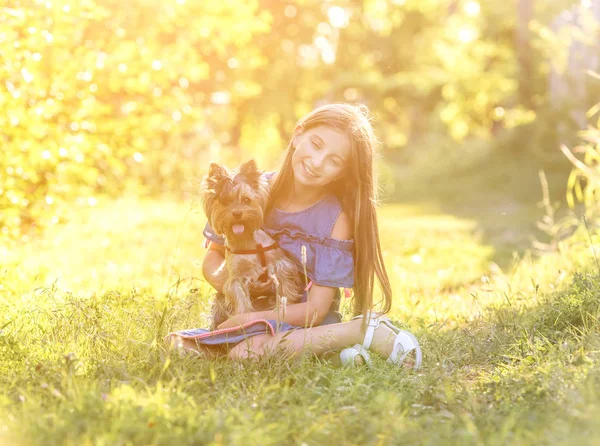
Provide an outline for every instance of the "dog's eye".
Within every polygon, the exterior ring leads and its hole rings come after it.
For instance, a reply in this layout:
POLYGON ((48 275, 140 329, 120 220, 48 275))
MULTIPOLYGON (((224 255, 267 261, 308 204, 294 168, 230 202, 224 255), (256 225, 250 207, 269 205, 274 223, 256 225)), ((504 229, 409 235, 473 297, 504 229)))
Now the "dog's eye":
POLYGON ((242 204, 245 204, 246 205, 250 203, 251 202, 250 198, 246 197, 243 197, 241 200, 242 204))
POLYGON ((219 201, 221 202, 221 204, 225 205, 229 205, 231 202, 232 201, 228 198, 221 197, 219 201))

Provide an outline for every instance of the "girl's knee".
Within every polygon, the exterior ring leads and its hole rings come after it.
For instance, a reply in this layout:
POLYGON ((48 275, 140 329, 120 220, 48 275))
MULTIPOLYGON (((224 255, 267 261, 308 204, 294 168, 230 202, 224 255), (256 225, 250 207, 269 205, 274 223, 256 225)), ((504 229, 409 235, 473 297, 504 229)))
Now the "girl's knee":
POLYGON ((238 344, 237 346, 231 349, 227 355, 229 359, 246 359, 250 356, 247 350, 250 347, 246 345, 242 347, 238 344))
POLYGON ((229 351, 228 356, 231 359, 257 359, 264 354, 264 350, 263 345, 266 339, 261 336, 255 336, 255 337, 245 340, 241 342, 234 347, 229 351))
POLYGON ((167 347, 173 348, 177 348, 182 346, 182 344, 183 340, 181 336, 175 333, 170 333, 163 338, 163 342, 165 343, 167 347))

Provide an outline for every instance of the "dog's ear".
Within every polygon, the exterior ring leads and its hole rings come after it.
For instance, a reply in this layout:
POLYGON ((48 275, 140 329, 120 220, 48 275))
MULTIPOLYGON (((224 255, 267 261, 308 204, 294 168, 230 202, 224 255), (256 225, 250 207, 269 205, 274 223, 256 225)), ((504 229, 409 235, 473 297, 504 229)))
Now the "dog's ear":
POLYGON ((250 159, 250 160, 240 166, 240 172, 244 174, 251 174, 257 172, 258 170, 256 163, 254 159, 250 159))
POLYGON ((252 188, 257 189, 259 186, 259 180, 262 172, 258 170, 255 160, 251 159, 245 163, 240 166, 240 174, 243 178, 252 188))
POLYGON ((223 167, 214 162, 209 165, 209 171, 208 176, 215 179, 219 180, 223 178, 225 176, 227 176, 227 170, 223 167))
POLYGON ((204 187, 207 190, 216 190, 219 183, 223 181, 224 178, 228 177, 228 173, 225 168, 215 163, 211 163, 209 167, 209 172, 207 177, 205 178, 204 187))

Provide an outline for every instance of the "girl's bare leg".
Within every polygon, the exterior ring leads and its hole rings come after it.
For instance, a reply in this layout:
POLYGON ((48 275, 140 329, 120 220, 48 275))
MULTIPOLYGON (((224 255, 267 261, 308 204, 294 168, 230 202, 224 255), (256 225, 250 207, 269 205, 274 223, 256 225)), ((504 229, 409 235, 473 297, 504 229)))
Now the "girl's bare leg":
POLYGON ((171 334, 166 336, 164 340, 168 345, 174 348, 181 348, 189 350, 193 350, 204 357, 213 358, 219 356, 217 352, 213 350, 208 347, 198 343, 193 339, 187 339, 180 336, 176 334, 171 334))
MULTIPOLYGON (((229 353, 229 358, 249 358, 258 357, 270 352, 277 348, 282 348, 294 356, 309 353, 319 356, 329 351, 348 347, 358 343, 362 343, 364 339, 364 334, 361 330, 362 320, 353 320, 343 323, 323 325, 304 329, 297 329, 291 332, 278 333, 274 336, 268 335, 260 335, 244 340, 234 347, 229 353)), ((374 336, 370 349, 385 358, 389 356, 393 348, 393 344, 396 334, 387 326, 381 324, 374 332, 374 336)), ((414 353, 405 358, 404 366, 412 367, 414 360, 414 353)))

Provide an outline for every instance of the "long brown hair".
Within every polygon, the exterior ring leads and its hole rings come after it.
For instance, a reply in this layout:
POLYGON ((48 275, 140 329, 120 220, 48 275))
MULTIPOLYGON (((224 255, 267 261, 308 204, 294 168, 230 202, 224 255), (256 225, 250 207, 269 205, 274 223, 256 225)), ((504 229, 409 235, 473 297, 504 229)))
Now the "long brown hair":
MULTIPOLYGON (((347 133, 351 142, 351 153, 345 175, 331 185, 332 190, 341 202, 343 210, 347 213, 353 225, 354 251, 354 288, 353 311, 354 315, 365 314, 373 307, 373 298, 376 276, 383 294, 381 313, 387 313, 391 310, 392 296, 391 288, 383 259, 380 243, 376 207, 379 193, 377 180, 374 168, 374 159, 377 155, 377 141, 371 123, 371 116, 366 106, 345 104, 328 104, 317 108, 297 122, 297 128, 304 131, 317 126, 324 125, 332 127, 339 131, 347 133)), ((288 144, 280 170, 271 188, 269 201, 265 215, 270 213, 279 197, 288 190, 293 180, 292 157, 295 149, 292 138, 288 144)))

